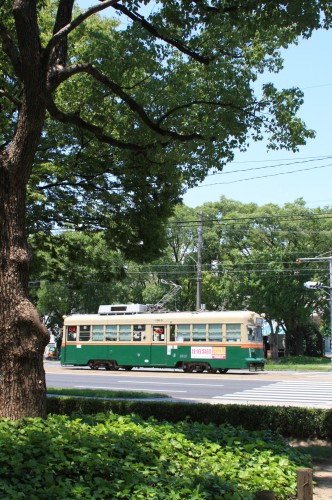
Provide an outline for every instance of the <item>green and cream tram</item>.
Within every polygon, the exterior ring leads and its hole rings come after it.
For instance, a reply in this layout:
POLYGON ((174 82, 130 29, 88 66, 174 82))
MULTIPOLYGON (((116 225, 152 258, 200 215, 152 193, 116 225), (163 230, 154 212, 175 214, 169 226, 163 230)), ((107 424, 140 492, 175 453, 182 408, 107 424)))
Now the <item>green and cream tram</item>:
POLYGON ((145 306, 134 304, 130 305, 100 306, 98 314, 76 314, 65 317, 61 353, 61 365, 89 366, 92 370, 103 366, 106 370, 131 369, 135 367, 147 367, 181 369, 185 372, 195 372, 225 373, 230 369, 244 369, 255 370, 264 368, 262 332, 262 317, 250 311, 194 312, 164 312, 152 313, 146 312, 145 306))
POLYGON ((259 315, 249 311, 181 312, 166 312, 148 313, 139 303, 130 305, 100 306, 98 314, 75 314, 65 317, 63 338, 61 352, 61 365, 90 366, 93 370, 103 367, 107 370, 116 370, 120 369, 130 370, 135 367, 145 367, 181 369, 185 372, 195 372, 225 373, 230 369, 244 369, 255 370, 264 368, 263 342, 261 325, 263 320, 259 315))

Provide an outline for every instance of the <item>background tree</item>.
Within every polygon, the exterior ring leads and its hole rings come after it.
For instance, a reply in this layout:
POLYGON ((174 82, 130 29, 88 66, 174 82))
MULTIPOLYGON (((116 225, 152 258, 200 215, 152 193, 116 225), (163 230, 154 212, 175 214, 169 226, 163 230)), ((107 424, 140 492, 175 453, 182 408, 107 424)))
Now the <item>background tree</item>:
POLYGON ((308 209, 302 199, 282 207, 274 205, 266 205, 259 207, 254 204, 244 204, 223 199, 215 205, 215 227, 220 239, 219 255, 214 264, 215 272, 206 274, 203 285, 204 293, 209 308, 221 307, 228 309, 246 308, 265 314, 271 328, 273 356, 277 357, 278 348, 277 339, 278 330, 286 331, 286 352, 290 354, 304 354, 313 351, 313 344, 322 345, 320 340, 315 341, 312 334, 317 330, 311 327, 313 314, 318 311, 322 314, 326 307, 321 293, 311 294, 304 288, 303 283, 311 279, 324 282, 328 280, 327 269, 317 266, 299 266, 295 263, 299 256, 313 256, 325 251, 332 246, 331 222, 324 209, 308 209))
POLYGON ((124 261, 120 253, 110 249, 101 232, 88 233, 72 232, 68 231, 57 235, 54 234, 40 241, 40 234, 30 238, 30 246, 33 250, 33 256, 30 277, 30 295, 36 300, 38 312, 45 318, 44 323, 50 328, 59 328, 63 321, 63 316, 73 313, 97 313, 99 305, 116 301, 123 299, 127 302, 129 300, 127 291, 122 283, 126 270, 124 261))
POLYGON ((174 210, 174 214, 165 224, 167 228, 167 244, 162 250, 163 255, 150 263, 139 263, 126 259, 123 253, 109 249, 109 243, 104 231, 95 232, 61 231, 46 238, 43 232, 30 236, 29 243, 33 256, 30 267, 30 296, 37 305, 38 312, 43 316, 45 324, 52 330, 59 331, 63 321, 63 316, 76 312, 85 313, 96 313, 100 304, 121 303, 133 303, 156 304, 172 287, 171 282, 181 282, 185 292, 176 296, 176 299, 166 304, 166 308, 187 310, 195 306, 196 261, 197 257, 197 226, 195 222, 196 211, 183 205, 177 205, 174 210), (170 282, 169 286, 163 280, 170 282), (189 288, 192 293, 188 295, 189 288))
MULTIPOLYGON (((209 310, 226 309, 251 309, 264 313, 271 329, 271 345, 274 357, 278 356, 278 333, 286 333, 286 354, 322 355, 322 333, 313 319, 319 314, 319 323, 324 324, 325 317, 329 329, 329 307, 324 294, 319 290, 305 290, 303 283, 309 280, 328 282, 327 267, 319 263, 311 262, 298 265, 296 261, 299 256, 321 253, 332 245, 332 228, 328 209, 308 209, 302 199, 282 207, 274 205, 257 206, 253 204, 243 204, 222 197, 220 202, 206 204, 199 209, 203 214, 203 302, 209 310)), ((52 245, 48 243, 43 251, 40 242, 35 243, 36 269, 32 276, 33 289, 41 281, 42 285, 37 294, 38 311, 46 315, 50 324, 62 325, 62 315, 73 311, 96 312, 101 303, 137 302, 147 304, 156 304, 172 287, 172 282, 181 285, 182 289, 175 299, 165 305, 167 309, 194 310, 197 285, 197 227, 200 222, 198 210, 180 205, 166 224, 169 244, 163 249, 163 256, 149 263, 137 263, 124 259, 119 252, 110 251, 101 233, 83 234, 70 232, 51 237, 52 245)))
POLYGON ((123 250, 129 258, 156 258, 166 238, 161 224, 169 215, 184 186, 202 180, 210 168, 219 169, 232 158, 234 148, 245 148, 250 135, 259 140, 266 130, 270 138, 270 147, 295 148, 313 135, 295 115, 302 101, 302 93, 296 89, 278 91, 271 85, 264 86, 261 100, 256 97, 252 83, 263 69, 276 71, 282 68, 278 48, 285 47, 299 36, 310 36, 313 29, 330 25, 330 1, 314 0, 269 2, 254 0, 158 2, 158 8, 145 18, 140 9, 149 2, 133 0, 103 0, 83 14, 74 9, 74 0, 3 0, 0 5, 0 96, 2 108, 0 134, 0 225, 1 243, 0 266, 0 415, 15 418, 45 414, 46 405, 43 354, 48 335, 28 297, 28 272, 27 227, 51 229, 65 223, 81 229, 87 227, 104 228, 114 248, 123 250), (118 22, 94 16, 106 8, 130 22, 125 29, 120 29, 118 22))
POLYGON ((198 241, 198 226, 199 222, 198 217, 197 210, 183 205, 177 205, 174 211, 174 215, 168 220, 167 227, 167 236, 168 248, 170 252, 170 258, 173 264, 173 268, 175 272, 172 277, 174 281, 182 286, 181 292, 176 299, 176 306, 181 310, 194 310, 196 306, 197 261, 198 257, 197 247, 198 241))

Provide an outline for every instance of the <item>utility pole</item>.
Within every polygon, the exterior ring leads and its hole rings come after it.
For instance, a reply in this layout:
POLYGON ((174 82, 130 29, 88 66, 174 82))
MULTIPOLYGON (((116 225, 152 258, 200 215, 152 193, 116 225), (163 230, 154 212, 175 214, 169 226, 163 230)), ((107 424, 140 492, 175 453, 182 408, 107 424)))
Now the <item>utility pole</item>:
POLYGON ((330 281, 329 286, 325 286, 321 283, 315 282, 308 282, 304 284, 307 288, 314 289, 320 289, 324 290, 324 288, 329 289, 329 293, 330 317, 330 345, 331 363, 332 365, 332 255, 328 257, 301 258, 297 259, 296 263, 311 261, 329 261, 329 271, 330 281))
POLYGON ((198 233, 197 256, 197 290, 196 309, 197 311, 201 309, 202 303, 202 259, 203 237, 203 213, 199 212, 200 219, 198 229, 198 233))

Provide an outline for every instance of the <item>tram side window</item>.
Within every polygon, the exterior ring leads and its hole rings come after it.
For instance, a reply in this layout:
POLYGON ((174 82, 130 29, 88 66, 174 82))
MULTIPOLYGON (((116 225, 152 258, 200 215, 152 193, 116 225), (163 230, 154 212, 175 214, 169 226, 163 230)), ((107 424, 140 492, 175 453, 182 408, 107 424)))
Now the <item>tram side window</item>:
POLYGON ((226 327, 226 341, 229 342, 240 342, 241 340, 241 324, 227 324, 226 327))
POLYGON ((117 341, 117 326, 115 325, 106 325, 105 336, 105 340, 108 341, 117 341))
POLYGON ((188 324, 184 324, 182 325, 178 325, 177 328, 177 332, 176 341, 179 342, 190 342, 190 325, 188 324))
POLYGON ((209 341, 214 342, 214 341, 221 342, 222 342, 223 338, 223 325, 221 324, 210 324, 208 325, 209 337, 209 341))
POLYGON ((145 325, 134 325, 133 328, 133 341, 138 341, 145 340, 145 325))
POLYGON ((206 324, 194 324, 193 327, 193 341, 198 341, 202 342, 203 340, 205 343, 206 339, 206 324))
POLYGON ((154 327, 153 325, 153 333, 152 338, 154 342, 163 341, 165 340, 165 326, 160 326, 155 325, 154 327))
POLYGON ((122 341, 131 341, 131 325, 120 325, 119 328, 119 340, 122 341))
POLYGON ((76 341, 77 335, 77 327, 75 326, 67 326, 67 341, 76 341))
POLYGON ((85 342, 90 340, 90 325, 82 325, 81 327, 80 325, 79 340, 81 342, 85 342))
POLYGON ((101 325, 94 325, 92 328, 92 340, 95 341, 103 341, 104 339, 103 330, 103 326, 101 325))

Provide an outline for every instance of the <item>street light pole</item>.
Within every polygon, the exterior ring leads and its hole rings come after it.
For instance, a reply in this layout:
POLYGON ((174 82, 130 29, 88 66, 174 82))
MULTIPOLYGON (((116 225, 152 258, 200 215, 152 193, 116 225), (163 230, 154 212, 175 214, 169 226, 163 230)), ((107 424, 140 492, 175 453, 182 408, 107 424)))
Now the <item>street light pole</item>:
MULTIPOLYGON (((312 282, 307 282, 307 288, 317 289, 321 289, 328 288, 329 290, 329 294, 330 316, 330 345, 331 363, 332 366, 332 255, 328 257, 301 258, 297 259, 296 262, 299 263, 307 261, 322 261, 329 260, 329 276, 330 278, 329 287, 325 286, 320 283, 312 282)), ((304 285, 306 286, 306 282, 304 285)))

